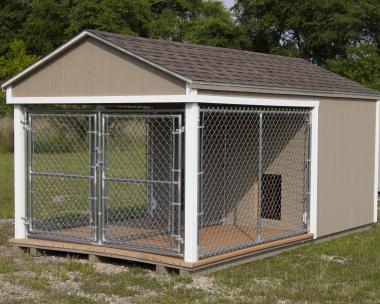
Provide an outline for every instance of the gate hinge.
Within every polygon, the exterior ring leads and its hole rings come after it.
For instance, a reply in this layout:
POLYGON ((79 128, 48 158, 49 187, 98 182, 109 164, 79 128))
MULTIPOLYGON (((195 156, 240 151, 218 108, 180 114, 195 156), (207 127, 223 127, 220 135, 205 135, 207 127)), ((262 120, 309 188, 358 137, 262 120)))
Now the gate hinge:
POLYGON ((307 212, 304 212, 303 215, 303 223, 306 224, 308 223, 308 216, 307 212))
POLYGON ((27 217, 23 217, 21 218, 24 223, 24 225, 30 225, 32 221, 32 219, 27 217))
POLYGON ((23 125, 23 129, 26 131, 31 131, 32 129, 32 127, 25 121, 21 121, 19 122, 23 125))
POLYGON ((182 236, 178 235, 172 235, 172 238, 176 240, 178 243, 183 244, 184 244, 184 240, 182 236))

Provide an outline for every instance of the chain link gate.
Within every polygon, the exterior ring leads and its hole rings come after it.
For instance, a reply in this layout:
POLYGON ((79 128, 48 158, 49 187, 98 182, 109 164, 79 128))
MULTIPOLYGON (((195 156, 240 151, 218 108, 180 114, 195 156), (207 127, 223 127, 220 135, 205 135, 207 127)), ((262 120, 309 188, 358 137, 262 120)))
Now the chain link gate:
POLYGON ((39 235, 44 237, 59 238, 87 241, 95 240, 96 211, 94 189, 96 180, 95 165, 95 157, 92 146, 96 136, 92 131, 96 123, 96 116, 92 114, 69 114, 47 113, 36 113, 30 112, 27 117, 27 122, 25 126, 27 134, 27 163, 28 169, 27 192, 27 216, 26 223, 28 227, 28 233, 32 235, 39 235))
POLYGON ((73 241, 106 243, 149 251, 157 251, 178 254, 182 253, 182 199, 181 195, 182 159, 182 115, 143 113, 98 112, 76 114, 68 112, 30 112, 27 116, 26 128, 28 147, 28 177, 27 218, 28 234, 37 237, 60 239, 68 239, 73 241))
POLYGON ((105 229, 103 237, 105 243, 123 244, 133 248, 154 250, 161 252, 180 253, 182 245, 181 218, 181 175, 182 161, 181 156, 182 134, 182 123, 180 115, 150 114, 146 115, 136 114, 104 114, 102 123, 104 127, 103 146, 104 153, 103 202, 105 217, 105 229))
POLYGON ((199 252, 200 257, 206 257, 306 232, 308 228, 309 200, 309 163, 310 113, 309 109, 249 108, 237 108, 224 107, 220 108, 201 108, 201 179, 200 183, 199 252))

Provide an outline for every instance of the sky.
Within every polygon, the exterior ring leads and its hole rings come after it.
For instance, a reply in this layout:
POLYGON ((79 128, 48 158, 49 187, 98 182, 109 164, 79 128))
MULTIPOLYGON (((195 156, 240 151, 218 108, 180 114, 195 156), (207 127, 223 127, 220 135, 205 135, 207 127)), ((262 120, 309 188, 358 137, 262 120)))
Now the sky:
POLYGON ((234 0, 223 0, 224 4, 227 8, 231 8, 234 2, 234 0))

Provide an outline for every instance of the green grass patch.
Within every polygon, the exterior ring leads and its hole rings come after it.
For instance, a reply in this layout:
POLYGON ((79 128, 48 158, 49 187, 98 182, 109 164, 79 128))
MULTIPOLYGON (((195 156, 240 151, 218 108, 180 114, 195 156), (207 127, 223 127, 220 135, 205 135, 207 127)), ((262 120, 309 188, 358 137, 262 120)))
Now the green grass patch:
POLYGON ((146 269, 138 266, 131 266, 121 272, 100 273, 93 264, 75 259, 37 261, 29 255, 24 256, 19 266, 12 257, 0 256, 0 270, 11 282, 40 292, 52 303, 102 303, 103 297, 116 297, 125 299, 132 303, 204 303, 277 303, 281 300, 290 303, 374 303, 380 298, 380 254, 380 225, 376 224, 370 230, 318 244, 308 245, 288 251, 276 256, 212 274, 196 284, 196 278, 182 278, 177 275, 162 276, 149 273, 146 269), (83 294, 73 294, 71 289, 53 289, 45 277, 52 277, 61 282, 70 281, 78 285, 83 294), (30 274, 19 273, 21 270, 30 274))
POLYGON ((63 269, 68 272, 73 271, 80 272, 84 274, 86 274, 90 276, 95 275, 95 270, 92 264, 86 263, 81 263, 77 261, 75 261, 75 258, 71 258, 71 256, 68 261, 61 264, 63 269))
POLYGON ((0 218, 13 218, 13 202, 14 198, 13 183, 13 153, 0 153, 0 218))
POLYGON ((5 256, 6 257, 1 257, 0 262, 0 274, 5 274, 12 273, 17 270, 16 269, 16 268, 13 257, 5 256))
POLYGON ((215 281, 224 286, 233 287, 241 289, 244 296, 252 299, 261 298, 276 302, 280 299, 287 300, 291 302, 313 302, 317 300, 322 303, 331 302, 367 302, 380 297, 380 273, 379 269, 380 261, 380 227, 377 223, 371 230, 323 243, 307 246, 281 254, 280 255, 214 274, 215 281))
POLYGON ((13 228, 12 230, 12 225, 11 223, 7 223, 9 224, 0 225, 0 246, 5 246, 8 244, 8 240, 9 238, 12 234, 13 228))

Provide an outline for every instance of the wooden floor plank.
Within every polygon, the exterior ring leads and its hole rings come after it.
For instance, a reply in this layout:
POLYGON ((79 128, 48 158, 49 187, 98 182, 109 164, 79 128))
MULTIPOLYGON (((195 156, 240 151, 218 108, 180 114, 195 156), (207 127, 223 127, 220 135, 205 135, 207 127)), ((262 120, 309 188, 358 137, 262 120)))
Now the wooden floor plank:
POLYGON ((182 258, 163 255, 130 250, 121 248, 115 248, 94 244, 90 245, 86 244, 77 244, 58 241, 34 239, 30 238, 26 239, 11 239, 10 243, 17 247, 30 248, 38 248, 55 250, 63 250, 69 252, 76 252, 101 256, 110 256, 122 259, 144 261, 150 264, 169 266, 180 269, 191 269, 218 262, 235 258, 244 255, 250 254, 285 245, 311 239, 313 235, 311 234, 303 234, 270 242, 253 246, 230 252, 202 259, 200 261, 193 263, 185 263, 182 258))

